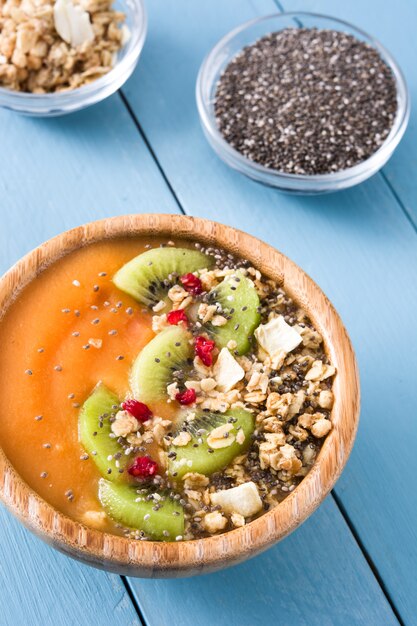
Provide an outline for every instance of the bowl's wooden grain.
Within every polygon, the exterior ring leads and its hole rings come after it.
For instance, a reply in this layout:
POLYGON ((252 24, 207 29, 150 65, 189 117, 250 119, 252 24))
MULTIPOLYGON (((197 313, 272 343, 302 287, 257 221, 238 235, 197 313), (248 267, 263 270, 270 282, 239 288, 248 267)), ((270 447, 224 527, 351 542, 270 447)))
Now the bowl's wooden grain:
POLYGON ((289 534, 311 514, 329 492, 339 476, 350 454, 358 425, 360 398, 358 371, 352 347, 346 331, 333 306, 315 283, 295 264, 275 249, 255 238, 233 228, 206 220, 178 215, 158 215, 151 214, 125 216, 94 222, 64 233, 48 241, 25 256, 0 279, 0 319, 22 288, 35 278, 44 268, 71 251, 96 241, 117 236, 149 236, 158 235, 189 239, 222 247, 248 259, 264 273, 278 280, 289 294, 306 310, 323 337, 329 357, 337 369, 334 385, 335 402, 332 412, 333 429, 326 439, 314 466, 298 487, 278 506, 246 526, 215 537, 176 543, 166 543, 133 541, 85 527, 61 514, 29 488, 0 449, 0 497, 8 508, 31 530, 47 542, 69 555, 92 565, 120 573, 144 577, 163 577, 186 576, 212 571, 237 563, 262 551, 289 534))

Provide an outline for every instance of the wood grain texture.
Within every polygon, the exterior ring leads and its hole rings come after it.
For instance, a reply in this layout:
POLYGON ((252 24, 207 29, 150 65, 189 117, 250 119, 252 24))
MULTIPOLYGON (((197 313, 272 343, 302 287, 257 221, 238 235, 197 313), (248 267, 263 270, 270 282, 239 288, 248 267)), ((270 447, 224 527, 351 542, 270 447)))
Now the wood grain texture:
POLYGON ((104 626, 142 626, 122 582, 117 575, 96 571, 73 561, 52 550, 24 529, 2 506, 0 512, 0 522, 2 529, 0 569, 1 600, 0 617, 1 626, 90 626, 95 623, 104 626))
POLYGON ((275 624, 281 626, 387 626, 398 623, 385 599, 381 597, 380 590, 364 559, 358 559, 356 543, 350 535, 334 532, 334 518, 339 514, 333 501, 329 496, 315 514, 304 524, 302 529, 259 557, 231 569, 201 577, 175 580, 134 580, 132 584, 147 625, 170 626, 179 623, 183 626, 246 626, 267 626, 275 624), (354 569, 350 567, 351 562, 356 564, 354 569))
MULTIPOLYGON (((416 237, 391 192, 379 175, 355 189, 323 198, 289 197, 260 186, 231 171, 213 154, 200 130, 194 97, 194 82, 200 63, 212 45, 231 28, 261 12, 265 14, 275 11, 273 2, 201 2, 197 5, 180 0, 150 4, 150 27, 148 47, 144 52, 140 75, 133 76, 125 92, 169 180, 186 211, 199 216, 211 216, 259 236, 285 252, 316 278, 341 313, 354 341, 361 371, 363 395, 363 419, 354 451, 336 491, 404 620, 414 623, 417 612, 417 582, 414 574, 417 557, 417 456, 410 442, 417 439, 417 422, 413 419, 417 398, 414 372, 417 368, 417 349, 413 318, 417 303, 415 272, 417 265, 416 237), (204 23, 204 30, 195 31, 195 22, 204 23), (175 35, 171 27, 179 13, 175 35), (182 140, 176 142, 180 131, 182 140)), ((362 3, 356 1, 327 9, 361 25, 388 11, 387 5, 375 7, 368 15, 362 3)), ((391 21, 393 38, 401 35, 402 21, 393 8, 383 22, 391 21)), ((314 3, 299 3, 300 8, 324 10, 322 1, 314 3)), ((404 154, 404 166, 409 168, 408 156, 404 154)))
POLYGON ((273 248, 245 233, 210 221, 179 215, 162 215, 152 214, 115 217, 88 224, 59 235, 32 251, 10 269, 0 280, 0 317, 4 314, 23 287, 35 279, 41 271, 66 254, 91 243, 118 236, 163 236, 181 238, 223 248, 248 260, 266 275, 279 282, 287 293, 305 310, 322 336, 326 351, 337 372, 333 386, 335 399, 331 414, 333 428, 325 440, 315 464, 305 478, 282 503, 249 524, 227 533, 199 540, 174 543, 137 542, 89 528, 62 515, 30 489, 0 450, 0 497, 6 505, 25 525, 42 538, 67 554, 92 565, 125 574, 147 577, 187 576, 217 570, 239 562, 264 550, 290 533, 312 513, 328 493, 339 476, 351 452, 359 418, 359 383, 355 359, 349 339, 338 315, 319 287, 295 264, 273 248))
POLYGON ((118 94, 91 109, 69 116, 52 119, 30 119, 0 109, 0 139, 1 161, 0 184, 0 213, 2 220, 0 231, 0 273, 4 272, 8 267, 26 252, 50 237, 69 228, 101 217, 134 212, 175 212, 177 207, 152 158, 123 104, 118 94))

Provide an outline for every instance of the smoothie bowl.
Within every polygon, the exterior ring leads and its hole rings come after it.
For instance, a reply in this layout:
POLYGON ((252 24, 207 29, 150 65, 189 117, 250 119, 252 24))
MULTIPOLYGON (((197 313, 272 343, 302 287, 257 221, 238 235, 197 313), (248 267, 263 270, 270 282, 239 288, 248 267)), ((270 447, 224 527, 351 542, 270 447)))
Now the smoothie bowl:
POLYGON ((349 338, 335 310, 314 282, 296 265, 273 248, 240 231, 205 220, 173 215, 141 215, 119 217, 89 224, 55 237, 24 257, 0 280, 0 382, 1 408, 0 430, 1 498, 8 508, 30 529, 58 549, 89 564, 117 572, 146 577, 185 576, 219 569, 251 557, 284 537, 306 519, 332 488, 347 460, 354 441, 359 416, 359 388, 356 364, 349 338))

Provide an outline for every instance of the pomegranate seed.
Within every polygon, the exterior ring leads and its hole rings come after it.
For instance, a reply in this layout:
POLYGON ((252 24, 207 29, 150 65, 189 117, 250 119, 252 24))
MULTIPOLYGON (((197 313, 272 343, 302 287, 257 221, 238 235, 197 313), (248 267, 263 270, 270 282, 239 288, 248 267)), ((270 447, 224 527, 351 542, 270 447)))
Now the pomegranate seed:
POLYGON ((182 405, 188 405, 194 403, 196 399, 196 393, 194 389, 190 388, 176 394, 175 399, 182 405))
POLYGON ((184 323, 185 327, 189 325, 189 321, 187 316, 183 309, 177 309, 179 310, 174 310, 169 312, 167 315, 167 320, 169 324, 173 325, 177 325, 180 323, 184 323))
POLYGON ((134 399, 129 399, 121 404, 122 409, 125 410, 133 416, 140 422, 144 422, 151 418, 153 414, 147 405, 134 399))
POLYGON ((142 478, 153 476, 157 473, 158 469, 158 465, 151 457, 147 456, 142 456, 135 459, 133 463, 128 469, 128 473, 135 477, 142 478))
POLYGON ((195 351, 196 355, 200 358, 204 365, 211 366, 213 362, 213 355, 212 353, 215 347, 215 342, 207 339, 202 336, 197 336, 195 340, 195 351))
POLYGON ((203 291, 202 283, 200 279, 192 273, 188 273, 180 277, 180 281, 183 286, 185 290, 193 295, 197 295, 202 293, 203 291))

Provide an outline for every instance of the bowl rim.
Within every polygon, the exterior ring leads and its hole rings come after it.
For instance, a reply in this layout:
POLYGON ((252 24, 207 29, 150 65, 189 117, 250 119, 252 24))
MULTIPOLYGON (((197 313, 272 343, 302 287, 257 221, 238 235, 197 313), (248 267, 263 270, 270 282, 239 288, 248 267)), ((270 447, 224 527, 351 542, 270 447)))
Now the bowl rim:
MULTIPOLYGON (((345 20, 326 14, 304 11, 286 11, 273 13, 249 20, 230 31, 219 40, 204 58, 198 73, 195 90, 197 106, 204 131, 211 142, 219 148, 226 155, 225 159, 228 164, 259 180, 264 177, 289 184, 300 183, 334 184, 341 183, 347 180, 363 180, 364 170, 369 170, 370 175, 374 173, 386 162, 399 143, 406 129, 410 114, 410 94, 404 74, 393 56, 378 39, 374 37, 361 28, 345 20), (226 141, 218 128, 214 118, 204 96, 204 92, 208 82, 207 74, 212 62, 223 49, 239 34, 259 24, 280 18, 302 18, 304 17, 318 19, 330 20, 360 35, 378 51, 393 73, 396 85, 398 106, 395 118, 389 134, 379 148, 366 159, 351 167, 335 172, 320 174, 293 174, 269 168, 249 159, 234 148, 226 141), (402 108, 400 97, 402 97, 402 108)), ((234 57, 236 53, 232 56, 228 56, 226 66, 234 57)))
POLYGON ((33 107, 32 111, 36 113, 39 106, 42 111, 49 105, 53 111, 62 107, 82 105, 85 100, 89 104, 92 97, 91 104, 97 102, 97 95, 114 83, 119 83, 122 76, 124 78, 118 88, 125 82, 135 67, 144 45, 147 33, 148 23, 147 13, 144 0, 127 0, 137 6, 141 20, 141 26, 137 29, 131 29, 131 36, 126 45, 128 49, 126 55, 105 74, 88 84, 65 91, 40 94, 16 91, 0 86, 0 107, 23 112, 28 112, 24 106, 33 107))
POLYGON ((0 498, 9 510, 34 533, 68 555, 94 566, 119 573, 144 577, 186 576, 211 571, 237 563, 264 550, 290 533, 313 512, 330 491, 346 463, 352 448, 358 426, 360 402, 359 378, 355 355, 348 335, 334 307, 314 281, 290 259, 268 244, 235 228, 205 219, 181 215, 159 214, 133 214, 104 219, 77 227, 53 237, 24 256, 0 278, 0 320, 25 286, 35 279, 39 273, 70 252, 95 242, 120 237, 164 236, 210 244, 240 253, 267 274, 277 279, 298 304, 306 309, 323 338, 326 350, 337 371, 333 387, 335 399, 332 415, 333 429, 327 437, 313 467, 296 488, 284 501, 246 526, 208 538, 177 542, 136 541, 90 528, 65 516, 44 500, 23 481, 0 447, 0 498))

